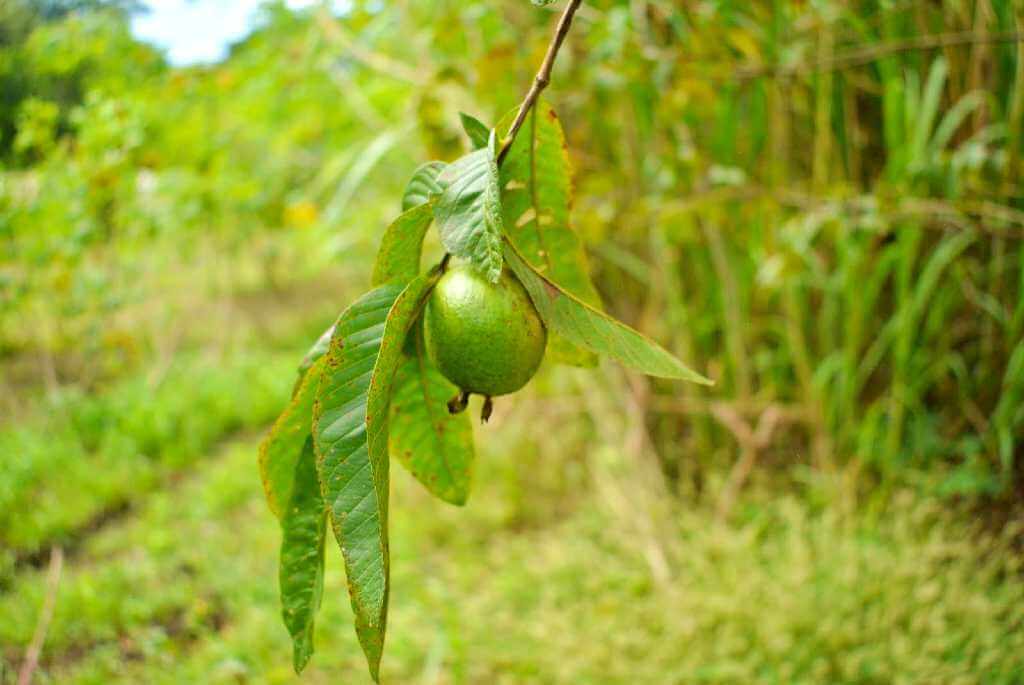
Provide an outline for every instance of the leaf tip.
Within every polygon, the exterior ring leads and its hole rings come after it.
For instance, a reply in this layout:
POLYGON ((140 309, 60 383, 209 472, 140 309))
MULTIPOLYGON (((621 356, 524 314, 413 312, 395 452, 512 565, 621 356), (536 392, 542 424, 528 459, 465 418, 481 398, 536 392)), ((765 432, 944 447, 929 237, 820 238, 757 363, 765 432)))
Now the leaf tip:
POLYGON ((302 672, 308 664, 312 655, 311 652, 307 651, 300 645, 296 645, 294 649, 293 658, 293 668, 296 675, 301 675, 302 672))
POLYGON ((712 387, 716 385, 715 381, 692 369, 679 362, 682 372, 679 376, 680 381, 681 380, 692 382, 707 387, 712 387))

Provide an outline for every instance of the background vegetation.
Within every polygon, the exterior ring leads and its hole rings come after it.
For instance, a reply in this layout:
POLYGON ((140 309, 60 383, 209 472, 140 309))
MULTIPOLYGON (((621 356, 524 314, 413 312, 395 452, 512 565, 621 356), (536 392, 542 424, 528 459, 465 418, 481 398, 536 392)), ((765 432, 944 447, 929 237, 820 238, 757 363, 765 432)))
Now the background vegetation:
MULTIPOLYGON (((464 510, 433 501, 400 469, 394 487, 394 606, 383 678, 408 683, 1014 683, 1024 681, 1024 517, 1024 199, 1021 156, 1024 116, 1023 4, 1009 0, 697 2, 592 0, 581 10, 547 96, 562 118, 577 171, 575 219, 606 307, 718 381, 712 389, 634 377, 609 364, 597 373, 552 367, 520 395, 498 402, 493 423, 479 431, 475 493, 464 510)), ((460 109, 493 123, 520 99, 546 46, 556 6, 540 10, 525 0, 356 2, 344 18, 267 3, 258 29, 217 65, 176 69, 128 32, 129 3, 10 0, 0 5, 0 681, 14 682, 50 597, 53 609, 37 675, 41 682, 288 682, 291 657, 276 598, 276 525, 262 503, 254 445, 289 393, 295 362, 341 308, 366 288, 374 248, 416 163, 464 152, 460 109)), ((337 558, 333 561, 310 682, 365 680, 337 558)))

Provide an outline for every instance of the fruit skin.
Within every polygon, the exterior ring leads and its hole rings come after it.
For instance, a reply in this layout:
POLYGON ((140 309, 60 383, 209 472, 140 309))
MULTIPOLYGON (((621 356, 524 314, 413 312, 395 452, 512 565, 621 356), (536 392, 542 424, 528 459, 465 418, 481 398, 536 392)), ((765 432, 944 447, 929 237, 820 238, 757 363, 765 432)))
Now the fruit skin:
POLYGON ((497 396, 514 392, 524 386, 535 373, 543 358, 547 340, 546 330, 526 290, 508 269, 504 269, 497 284, 492 284, 484 276, 468 265, 457 265, 449 268, 437 283, 426 305, 424 313, 424 339, 428 353, 443 375, 464 391, 487 396, 497 396))

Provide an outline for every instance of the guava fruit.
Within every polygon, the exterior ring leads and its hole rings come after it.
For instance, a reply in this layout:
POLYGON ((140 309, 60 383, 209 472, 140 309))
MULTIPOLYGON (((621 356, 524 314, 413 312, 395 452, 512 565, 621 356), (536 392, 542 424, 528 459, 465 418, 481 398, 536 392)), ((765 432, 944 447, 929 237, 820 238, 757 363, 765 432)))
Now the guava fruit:
MULTIPOLYGON (((429 298, 424 311, 424 338, 427 352, 442 374, 462 391, 461 407, 456 401, 448 407, 454 412, 462 409, 470 393, 480 394, 488 398, 515 392, 524 386, 536 372, 544 355, 547 339, 546 330, 525 288, 508 269, 504 269, 498 282, 492 283, 470 266, 462 264, 449 267, 439 280, 429 298)), ((490 407, 489 401, 485 407, 484 421, 490 407)))

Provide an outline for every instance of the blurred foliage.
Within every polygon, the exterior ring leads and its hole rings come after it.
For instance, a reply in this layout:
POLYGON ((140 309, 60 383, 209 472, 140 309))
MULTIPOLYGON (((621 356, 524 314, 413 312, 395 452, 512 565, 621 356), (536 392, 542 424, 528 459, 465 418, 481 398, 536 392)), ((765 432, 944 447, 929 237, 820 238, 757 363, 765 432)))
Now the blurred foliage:
MULTIPOLYGON (((667 476, 676 483, 742 453, 773 462, 805 454, 821 469, 856 458, 883 478, 932 467, 948 472, 946 494, 1008 495, 1019 481, 1024 389, 1024 214, 1019 207, 1024 77, 1014 39, 1021 9, 1012 3, 706 3, 681 7, 660 0, 587 2, 549 91, 564 120, 579 173, 576 218, 609 310, 647 330, 719 379, 712 391, 656 385, 647 411, 667 476), (775 418, 772 446, 751 447, 748 434, 767 416, 775 418)), ((4 91, 20 97, 0 119, 11 129, 0 149, 9 166, 0 179, 0 237, 4 242, 0 346, 6 353, 92 358, 119 310, 158 296, 133 267, 143 254, 162 249, 187 261, 199 244, 248 250, 262 235, 273 236, 263 257, 269 274, 294 228, 313 234, 308 244, 372 240, 380 225, 351 230, 354 200, 384 217, 390 197, 419 157, 451 158, 463 148, 458 111, 478 112, 491 121, 516 102, 544 50, 553 14, 524 3, 405 2, 386 6, 358 3, 341 21, 316 8, 298 14, 270 2, 258 29, 217 66, 169 69, 157 53, 131 39, 122 10, 31 12, 17 3, 5 10, 4 91)))
MULTIPOLYGON (((1018 516, 1024 477, 1024 209, 1021 150, 1024 121, 1024 3, 1008 0, 704 1, 594 0, 584 2, 545 96, 559 113, 577 172, 573 216, 606 308, 718 381, 713 389, 641 379, 579 383, 570 370, 542 374, 522 399, 499 405, 490 452, 480 462, 484 493, 466 523, 440 508, 436 517, 399 508, 395 552, 425 546, 395 566, 416 598, 396 597, 394 668, 406 683, 451 666, 451 682, 495 682, 499 673, 564 682, 690 682, 938 682, 1020 681, 1013 662, 1019 623, 1019 530, 988 534, 959 522, 982 509, 993 524, 1018 516), (648 515, 645 483, 629 480, 644 455, 652 455, 656 483, 685 505, 648 515), (594 512, 590 500, 560 534, 541 527, 565 519, 586 486, 602 504, 621 502, 628 484, 628 508, 594 512), (503 630, 469 659, 465 640, 485 640, 497 615, 503 630), (423 563, 459 588, 416 582, 423 563), (654 588, 663 562, 680 586, 654 588), (617 439, 628 463, 604 464, 617 439), (450 564, 432 555, 442 547, 456 555, 450 564), (615 650, 587 652, 612 636, 615 650), (846 497, 855 515, 834 517, 846 497)), ((281 371, 365 285, 378 238, 399 211, 401 189, 418 163, 467 152, 460 111, 491 124, 519 102, 544 54, 558 7, 516 1, 358 0, 344 17, 267 2, 257 29, 218 64, 175 68, 129 33, 126 3, 0 0, 0 509, 0 614, 17 618, 3 627, 0 669, 30 637, 44 581, 34 565, 47 545, 89 538, 54 631, 55 656, 98 645, 81 664, 81 680, 103 681, 129 662, 144 668, 194 646, 227 615, 239 630, 177 662, 181 679, 228 680, 286 664, 286 637, 273 614, 272 547, 252 473, 250 444, 225 463, 202 464, 203 453, 233 431, 258 427, 284 402, 281 371), (186 498, 167 492, 122 529, 85 535, 112 510, 161 488, 185 468, 200 471, 186 498), (213 540, 193 549, 172 537, 213 540), (147 586, 137 604, 119 600, 147 586)), ((360 667, 353 644, 346 658, 323 681, 360 667)), ((323 624, 345 622, 343 602, 332 602, 323 624)), ((401 496, 427 507, 410 483, 401 496)))
MULTIPOLYGON (((502 459, 510 444, 519 448, 524 424, 517 419, 499 449, 486 449, 478 491, 465 510, 434 500, 402 470, 396 470, 393 550, 395 583, 385 675, 394 684, 565 683, 588 685, 690 683, 989 683, 1008 685, 1019 682, 1024 598, 1020 554, 1013 549, 1021 533, 1019 525, 994 535, 943 506, 900 491, 889 506, 873 514, 808 509, 805 498, 756 489, 731 531, 715 523, 713 508, 688 506, 678 511, 679 574, 670 583, 653 579, 643 549, 652 542, 599 501, 588 500, 552 525, 524 527, 516 517, 502 459)), ((275 595, 277 526, 254 487, 251 464, 255 441, 233 443, 175 488, 152 494, 131 516, 89 538, 77 553, 82 562, 66 570, 47 646, 43 683, 295 683, 275 595)), ((316 658, 301 679, 316 684, 370 682, 353 635, 339 550, 330 544, 316 658)), ((44 573, 19 578, 0 600, 0 662, 18 663, 14 646, 29 641, 46 587, 44 573)), ((550 456, 531 464, 530 479, 547 477, 554 468, 550 456)), ((808 483, 807 491, 827 501, 839 494, 808 483)))

